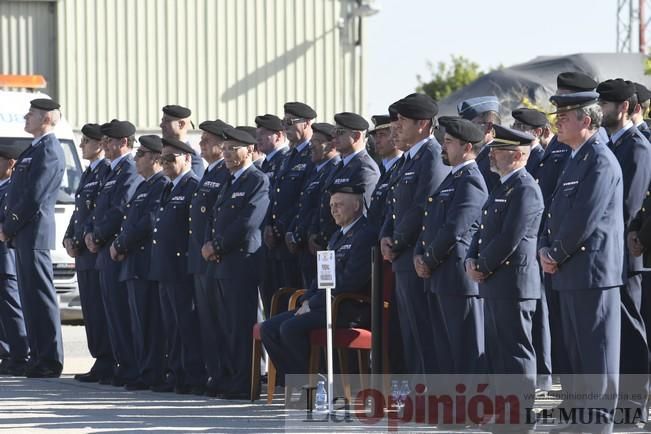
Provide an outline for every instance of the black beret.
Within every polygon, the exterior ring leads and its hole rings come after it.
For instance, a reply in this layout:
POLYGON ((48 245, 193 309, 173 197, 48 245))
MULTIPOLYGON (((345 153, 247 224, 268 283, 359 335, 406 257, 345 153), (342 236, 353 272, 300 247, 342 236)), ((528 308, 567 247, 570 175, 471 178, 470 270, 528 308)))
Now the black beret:
POLYGON ((535 137, 528 133, 494 124, 494 141, 487 146, 496 148, 514 146, 521 146, 530 145, 535 139, 535 137))
POLYGON ((399 101, 396 101, 389 106, 388 109, 390 121, 393 122, 398 120, 398 116, 397 105, 399 101))
POLYGON ((224 128, 224 133, 227 140, 239 142, 245 145, 253 145, 257 143, 257 140, 253 137, 247 132, 243 130, 236 128, 230 127, 226 127, 228 128, 224 128))
POLYGON ((549 123, 546 115, 542 112, 534 109, 526 108, 519 108, 512 111, 512 117, 523 124, 530 126, 534 128, 539 128, 543 127, 549 123))
POLYGON ((94 123, 86 123, 81 129, 82 134, 91 139, 97 140, 101 140, 104 135, 101 130, 101 125, 94 123))
POLYGON ((167 105, 162 108, 162 110, 164 113, 175 118, 183 119, 187 118, 191 116, 191 109, 178 105, 167 105))
POLYGON ((159 136, 155 135, 141 135, 138 140, 141 146, 146 148, 151 151, 157 153, 161 153, 163 145, 162 140, 159 136))
POLYGON ((55 110, 60 108, 60 104, 53 100, 48 98, 39 98, 30 101, 31 107, 37 109, 47 111, 55 110))
POLYGON ((413 93, 395 103, 398 114, 411 119, 420 120, 425 120, 434 118, 438 112, 438 105, 432 98, 427 95, 418 93, 413 93))
POLYGON ((651 91, 643 85, 639 83, 634 83, 638 99, 638 102, 642 103, 643 102, 648 100, 651 99, 651 91))
POLYGON ((294 115, 301 118, 308 119, 313 119, 317 117, 317 113, 308 105, 304 103, 300 102, 288 102, 284 104, 284 112, 294 115))
POLYGON ((390 115, 375 115, 371 117, 371 119, 374 125, 374 128, 369 132, 373 132, 380 129, 388 128, 390 127, 391 119, 390 115))
POLYGON ((600 83, 595 90, 599 93, 599 99, 604 101, 617 102, 621 102, 626 100, 635 94, 635 85, 631 82, 619 78, 615 79, 611 79, 600 83))
POLYGON ((224 128, 228 127, 232 127, 232 126, 218 119, 214 121, 208 120, 203 122, 199 124, 199 129, 220 137, 224 139, 226 138, 223 132, 224 128))
POLYGON ((101 126, 101 132, 105 135, 109 137, 119 139, 132 136, 135 134, 136 129, 134 125, 128 121, 120 121, 114 118, 112 121, 101 126))
POLYGON ((433 134, 436 140, 439 144, 442 144, 444 141, 445 136, 445 132, 443 128, 439 128, 438 126, 434 128, 433 134))
POLYGON ((440 125, 444 127, 445 133, 465 142, 476 143, 482 141, 484 138, 484 133, 481 128, 471 121, 458 117, 446 117, 439 120, 440 125))
POLYGON ((29 141, 16 140, 14 141, 10 141, 6 144, 0 145, 0 156, 1 156, 7 159, 11 159, 16 160, 21 154, 24 151, 31 145, 29 141))
POLYGON ((557 95, 552 95, 549 101, 557 107, 556 111, 550 114, 553 114, 570 111, 597 103, 599 95, 596 91, 584 91, 583 92, 579 92, 557 95))
POLYGON ((282 121, 280 118, 272 114, 266 114, 264 115, 256 116, 255 121, 256 126, 260 128, 264 128, 271 131, 283 131, 284 129, 282 121))
MULTIPOLYGON (((254 138, 256 138, 257 134, 256 127, 248 126, 237 126, 236 129, 247 132, 249 134, 254 138)), ((257 142, 257 138, 255 142, 256 144, 257 142)))
POLYGON ((596 88, 598 83, 591 77, 586 74, 579 72, 562 72, 557 77, 557 89, 564 89, 577 92, 587 91, 591 91, 596 88))
POLYGON ((349 129, 356 131, 363 131, 368 129, 369 125, 367 121, 361 116, 355 113, 349 112, 342 112, 334 115, 334 119, 336 124, 349 129))
POLYGON ((189 154, 194 154, 194 149, 188 144, 178 139, 174 138, 162 138, 162 145, 163 147, 167 146, 172 147, 184 153, 189 154))
POLYGON ((312 129, 316 132, 320 133, 324 135, 329 139, 333 139, 335 136, 334 132, 336 128, 335 126, 329 123, 315 123, 312 125, 312 129))
POLYGON ((329 188, 329 193, 333 194, 338 193, 342 193, 362 195, 365 190, 363 185, 357 184, 353 184, 344 183, 340 184, 335 184, 329 188))

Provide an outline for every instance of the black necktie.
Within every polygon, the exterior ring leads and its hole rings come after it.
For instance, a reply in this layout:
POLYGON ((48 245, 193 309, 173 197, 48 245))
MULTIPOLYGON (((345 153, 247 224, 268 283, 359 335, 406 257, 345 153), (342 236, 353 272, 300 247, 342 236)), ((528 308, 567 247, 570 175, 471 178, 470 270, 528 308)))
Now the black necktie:
POLYGON ((266 173, 270 170, 270 162, 269 160, 265 158, 261 166, 261 170, 266 173))
POLYGON ((329 250, 333 250, 335 247, 337 245, 344 235, 342 230, 340 228, 335 234, 329 246, 328 247, 329 250))
POLYGON ((163 200, 163 202, 167 202, 170 196, 174 186, 172 182, 168 183, 170 184, 167 184, 164 190, 162 198, 163 200))

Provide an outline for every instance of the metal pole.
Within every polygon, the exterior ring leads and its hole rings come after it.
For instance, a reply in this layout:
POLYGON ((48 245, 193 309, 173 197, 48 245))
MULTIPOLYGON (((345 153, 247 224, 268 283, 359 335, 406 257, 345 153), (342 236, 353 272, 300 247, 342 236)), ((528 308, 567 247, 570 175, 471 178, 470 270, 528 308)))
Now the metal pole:
POLYGON ((378 246, 374 246, 371 251, 372 259, 371 302, 371 321, 372 343, 371 353, 372 367, 371 372, 374 377, 383 373, 382 361, 383 347, 383 292, 382 269, 382 260, 378 246))
POLYGON ((332 338, 333 334, 332 313, 332 303, 331 294, 332 288, 327 286, 326 291, 326 303, 327 347, 327 366, 328 388, 328 411, 329 415, 333 415, 333 345, 332 338))
POLYGON ((646 27, 645 8, 645 4, 646 0, 639 0, 639 6, 638 10, 639 14, 639 52, 645 54, 646 52, 646 27))

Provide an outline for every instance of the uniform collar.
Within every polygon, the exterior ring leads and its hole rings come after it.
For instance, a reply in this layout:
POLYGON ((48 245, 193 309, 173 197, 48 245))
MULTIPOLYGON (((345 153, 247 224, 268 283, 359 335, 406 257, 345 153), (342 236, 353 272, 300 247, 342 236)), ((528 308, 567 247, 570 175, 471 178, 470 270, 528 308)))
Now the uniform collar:
POLYGON ((341 231, 344 236, 360 219, 361 219, 363 215, 361 215, 351 223, 341 228, 341 231))
POLYGON ((306 140, 296 145, 295 148, 299 154, 300 153, 309 145, 309 140, 306 140))
POLYGON ((215 168, 218 164, 224 160, 223 158, 220 159, 213 162, 208 165, 207 171, 210 171, 215 168))
POLYGON ((246 165, 241 168, 234 173, 232 174, 233 180, 233 182, 237 180, 252 164, 247 164, 249 165, 246 165))
POLYGON ((6 184, 10 181, 10 177, 5 178, 7 179, 1 180, 0 181, 0 188, 6 184))
POLYGON ((95 160, 90 162, 89 166, 91 171, 94 171, 97 166, 105 160, 105 158, 99 158, 95 160))
POLYGON ((507 174, 501 177, 500 180, 501 184, 503 184, 507 182, 513 175, 524 169, 524 165, 523 167, 518 168, 507 174))
POLYGON ((342 158, 343 164, 345 166, 347 166, 350 161, 364 149, 361 149, 357 151, 350 154, 345 157, 342 158))
POLYGON ((279 151, 284 151, 282 150, 288 149, 288 145, 286 141, 284 144, 270 152, 271 153, 266 154, 265 159, 266 161, 270 161, 279 151))
POLYGON ((391 159, 384 159, 383 158, 382 163, 386 172, 388 172, 395 163, 400 159, 402 155, 399 155, 391 159))
POLYGON ((174 189, 178 184, 191 170, 191 168, 189 168, 173 180, 172 181, 173 186, 172 189, 174 189))
POLYGON ((613 144, 615 144, 629 129, 633 127, 633 123, 629 120, 622 128, 613 134, 611 135, 610 139, 613 144))
POLYGON ((424 144, 428 141, 434 138, 431 135, 427 137, 418 142, 411 147, 407 153, 410 159, 414 159, 414 158, 424 144))
POLYGON ((110 163, 111 167, 111 170, 115 170, 115 169, 119 163, 129 155, 129 153, 126 153, 121 156, 113 160, 112 159, 110 163))
POLYGON ((475 163, 475 161, 476 160, 472 159, 463 162, 457 165, 452 168, 451 173, 454 174, 461 170, 464 167, 473 163, 475 163))
POLYGON ((42 135, 33 139, 31 144, 32 146, 36 146, 40 141, 40 140, 48 135, 53 135, 54 133, 54 131, 49 131, 42 135))

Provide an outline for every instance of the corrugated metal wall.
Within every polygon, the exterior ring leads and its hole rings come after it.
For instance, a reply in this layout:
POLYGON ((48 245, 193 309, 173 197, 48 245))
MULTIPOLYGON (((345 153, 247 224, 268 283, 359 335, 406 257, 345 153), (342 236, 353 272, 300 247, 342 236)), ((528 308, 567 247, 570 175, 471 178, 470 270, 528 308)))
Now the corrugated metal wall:
POLYGON ((56 61, 57 45, 55 27, 55 17, 56 3, 49 1, 10 1, 0 0, 0 73, 9 74, 41 74, 48 80, 48 87, 44 91, 54 97, 57 97, 57 88, 56 61))
POLYGON ((349 11, 357 3, 350 0, 58 0, 57 5, 59 98, 72 124, 78 126, 86 122, 107 121, 114 117, 131 120, 141 129, 157 129, 163 104, 176 103, 191 107, 195 122, 218 117, 236 125, 252 124, 255 115, 269 112, 281 115, 283 102, 300 99, 314 106, 321 120, 331 120, 334 113, 345 110, 360 111, 364 106, 363 67, 362 48, 365 42, 358 35, 359 20, 348 17, 349 11))

